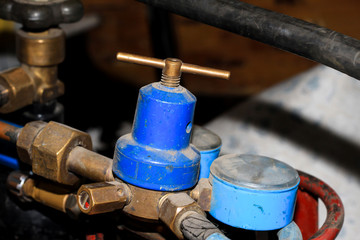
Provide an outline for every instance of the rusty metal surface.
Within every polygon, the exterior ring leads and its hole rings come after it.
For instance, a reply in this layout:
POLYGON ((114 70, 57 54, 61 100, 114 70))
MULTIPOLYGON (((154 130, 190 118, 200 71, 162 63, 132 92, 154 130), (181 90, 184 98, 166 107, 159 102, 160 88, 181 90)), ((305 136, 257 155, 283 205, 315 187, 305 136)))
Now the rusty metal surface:
POLYGON ((344 220, 344 207, 340 198, 334 190, 324 182, 310 175, 303 172, 299 171, 299 173, 301 180, 299 188, 311 193, 320 198, 324 203, 326 207, 327 211, 327 215, 326 219, 324 223, 318 231, 312 236, 308 239, 325 240, 335 239, 342 227, 344 220))
POLYGON ((81 176, 83 176, 94 181, 100 181, 98 182, 109 181, 115 181, 112 172, 112 159, 111 159, 82 147, 78 146, 73 149, 69 154, 67 161, 67 166, 68 170, 81 176))
POLYGON ((89 184, 82 185, 79 189, 77 194, 78 204, 81 211, 89 215, 110 212, 120 209, 130 202, 132 197, 131 192, 127 185, 123 183, 115 181, 110 182, 106 182, 89 184))

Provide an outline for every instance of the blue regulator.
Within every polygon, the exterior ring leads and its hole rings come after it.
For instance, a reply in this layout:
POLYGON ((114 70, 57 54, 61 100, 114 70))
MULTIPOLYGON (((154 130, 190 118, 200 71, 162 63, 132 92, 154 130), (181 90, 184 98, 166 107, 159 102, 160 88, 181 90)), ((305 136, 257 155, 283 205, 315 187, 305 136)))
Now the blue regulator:
MULTIPOLYGON (((167 221, 162 209, 167 206, 162 199, 166 196, 177 196, 172 194, 164 196, 164 192, 170 192, 187 190, 192 188, 193 197, 198 200, 200 205, 205 209, 216 219, 232 227, 258 231, 266 231, 285 228, 292 222, 294 213, 297 190, 300 179, 296 170, 284 163, 277 160, 261 156, 232 154, 218 157, 221 146, 221 139, 215 134, 200 126, 193 126, 193 122, 196 100, 195 96, 179 84, 182 71, 216 77, 229 78, 229 73, 225 71, 206 68, 183 63, 177 59, 169 59, 161 60, 123 53, 118 53, 117 59, 129 62, 153 66, 163 69, 161 81, 150 84, 140 88, 134 121, 131 133, 120 137, 116 144, 113 165, 113 172, 120 179, 129 184, 137 199, 124 208, 125 212, 138 217, 167 221), (151 214, 145 216, 139 209, 143 209, 142 202, 153 205, 151 214), (150 194, 153 203, 148 202, 150 194)), ((182 204, 185 198, 180 197, 180 200, 172 199, 171 205, 182 204)), ((181 233, 174 228, 174 232, 180 237, 181 233)))
POLYGON ((130 184, 143 188, 162 191, 176 191, 188 189, 194 186, 197 182, 199 177, 200 161, 200 152, 190 143, 196 99, 194 95, 186 89, 180 85, 180 78, 181 72, 185 72, 198 73, 203 75, 226 74, 217 70, 210 69, 183 63, 177 59, 173 59, 159 60, 151 58, 144 59, 144 57, 138 58, 134 55, 119 53, 117 58, 123 58, 125 61, 149 65, 156 67, 163 68, 163 74, 160 82, 156 82, 145 86, 140 89, 132 132, 119 138, 116 144, 114 159, 113 171, 117 177, 130 184))

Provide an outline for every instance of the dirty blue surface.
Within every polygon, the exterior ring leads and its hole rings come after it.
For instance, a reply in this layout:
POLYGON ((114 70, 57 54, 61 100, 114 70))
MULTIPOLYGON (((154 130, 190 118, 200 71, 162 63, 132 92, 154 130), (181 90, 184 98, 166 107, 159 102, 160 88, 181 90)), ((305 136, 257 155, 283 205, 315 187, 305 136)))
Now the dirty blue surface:
POLYGON ((121 179, 131 184, 141 187, 154 190, 173 191, 188 189, 195 185, 198 179, 200 163, 200 153, 196 148, 189 144, 191 135, 196 98, 187 90, 181 86, 174 88, 165 87, 159 83, 152 83, 140 89, 132 132, 120 138, 117 142, 114 157, 113 172, 121 179))
POLYGON ((237 155, 231 154, 220 157, 213 162, 210 171, 210 181, 212 185, 212 192, 210 214, 218 220, 231 226, 249 230, 265 231, 279 229, 287 225, 292 221, 294 212, 297 188, 300 181, 299 177, 296 171, 289 166, 273 159, 250 155, 237 155))

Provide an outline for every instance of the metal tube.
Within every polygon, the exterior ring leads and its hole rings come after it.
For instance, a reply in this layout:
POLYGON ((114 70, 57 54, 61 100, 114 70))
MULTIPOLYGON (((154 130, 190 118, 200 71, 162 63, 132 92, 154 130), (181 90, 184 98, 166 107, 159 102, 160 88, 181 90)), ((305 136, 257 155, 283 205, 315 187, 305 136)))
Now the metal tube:
POLYGON ((161 0, 138 0, 138 1, 152 5, 200 22, 226 30, 270 45, 285 50, 331 67, 358 79, 360 79, 360 41, 329 29, 295 18, 258 7, 236 0, 179 0, 175 1, 161 0))
POLYGON ((20 129, 22 128, 20 127, 18 127, 13 124, 2 121, 0 121, 0 138, 13 143, 16 143, 20 129))
POLYGON ((101 155, 82 147, 78 146, 73 149, 70 153, 67 160, 67 164, 68 170, 79 175, 95 181, 103 182, 104 181, 115 181, 112 172, 112 159, 106 157, 101 155))
POLYGON ((19 168, 19 164, 18 160, 9 156, 2 154, 0 154, 0 164, 16 170, 20 169, 19 168))
POLYGON ((40 182, 36 182, 36 181, 32 179, 27 179, 22 188, 25 195, 30 197, 36 201, 50 207, 63 212, 66 213, 66 204, 67 198, 71 195, 62 193, 56 191, 57 189, 49 184, 47 184, 40 182))

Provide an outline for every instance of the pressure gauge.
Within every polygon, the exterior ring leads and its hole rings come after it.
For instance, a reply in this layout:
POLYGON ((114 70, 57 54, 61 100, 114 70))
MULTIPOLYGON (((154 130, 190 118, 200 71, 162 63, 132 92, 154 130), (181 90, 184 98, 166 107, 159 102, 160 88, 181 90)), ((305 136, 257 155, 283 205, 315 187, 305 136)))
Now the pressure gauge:
POLYGON ((217 158, 212 164, 210 170, 210 181, 213 187, 212 194, 210 214, 218 220, 231 226, 245 229, 261 231, 279 229, 287 225, 292 221, 294 210, 297 190, 300 179, 296 170, 290 166, 280 161, 268 157, 253 155, 240 155, 232 154, 217 158))

